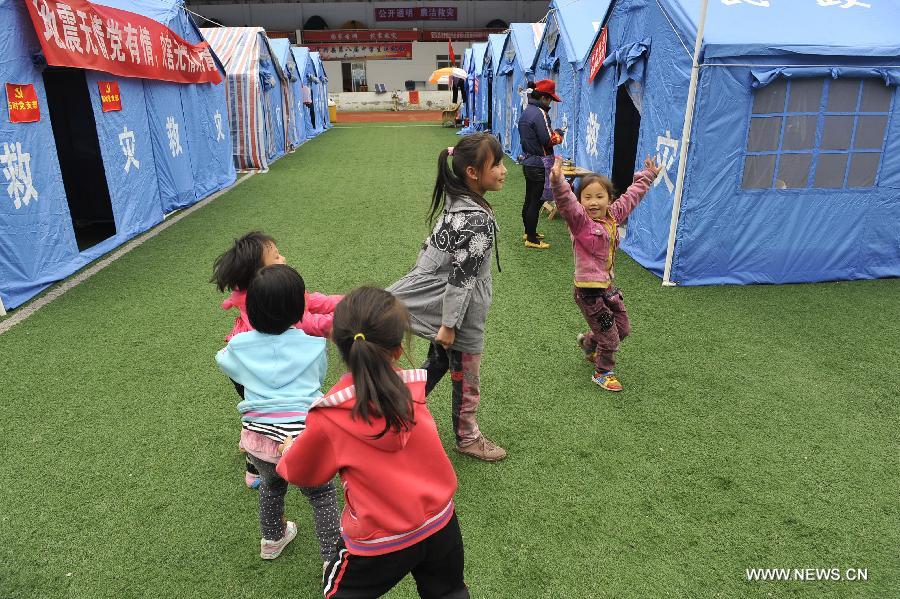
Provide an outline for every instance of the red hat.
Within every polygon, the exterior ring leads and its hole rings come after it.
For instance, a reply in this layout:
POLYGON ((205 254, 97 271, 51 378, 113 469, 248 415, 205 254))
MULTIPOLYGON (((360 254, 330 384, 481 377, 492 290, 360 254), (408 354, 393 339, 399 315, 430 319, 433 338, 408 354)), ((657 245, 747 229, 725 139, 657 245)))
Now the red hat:
POLYGON ((550 96, 554 100, 558 102, 563 102, 555 93, 555 82, 550 79, 543 79, 536 82, 535 81, 534 92, 544 94, 550 96))

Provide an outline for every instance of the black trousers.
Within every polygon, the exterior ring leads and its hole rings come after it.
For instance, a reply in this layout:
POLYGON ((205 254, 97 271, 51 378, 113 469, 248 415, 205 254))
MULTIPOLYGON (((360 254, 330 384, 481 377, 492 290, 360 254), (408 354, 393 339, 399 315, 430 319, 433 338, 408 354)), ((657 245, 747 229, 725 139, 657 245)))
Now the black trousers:
POLYGON ((463 543, 456 514, 441 530, 413 546, 394 552, 377 556, 350 555, 341 540, 338 555, 327 564, 323 580, 323 592, 325 599, 374 599, 385 594, 403 579, 407 574, 411 574, 415 580, 419 596, 424 599, 469 599, 470 595, 464 582, 463 571, 464 562, 463 543))
POLYGON ((537 225, 542 203, 541 199, 545 184, 545 171, 544 167, 523 166, 523 172, 525 179, 525 198, 522 210, 522 217, 524 228, 528 241, 535 243, 539 241, 537 237, 537 225))
MULTIPOLYGON (((255 465, 251 461, 247 456, 246 463, 246 471, 253 475, 259 476, 259 472, 255 465)), ((232 379, 229 379, 233 384, 237 393, 242 401, 244 398, 244 386, 238 383, 232 379)))
POLYGON ((457 444, 463 440, 460 429, 460 417, 463 401, 463 364, 462 353, 453 349, 448 350, 436 343, 431 343, 426 360, 420 367, 428 372, 425 391, 427 397, 447 372, 451 370, 452 387, 451 392, 451 406, 454 431, 457 444))

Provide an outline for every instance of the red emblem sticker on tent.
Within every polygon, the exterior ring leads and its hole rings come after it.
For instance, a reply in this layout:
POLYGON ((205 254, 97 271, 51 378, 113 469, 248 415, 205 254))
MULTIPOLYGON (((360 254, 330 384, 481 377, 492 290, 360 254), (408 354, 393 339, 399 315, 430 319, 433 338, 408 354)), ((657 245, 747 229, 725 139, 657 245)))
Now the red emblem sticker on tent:
POLYGON ((6 83, 6 91, 10 122, 15 123, 25 123, 36 122, 40 120, 40 114, 36 91, 33 84, 16 84, 6 83))
POLYGON ((118 83, 114 81, 99 81, 98 84, 103 112, 118 111, 122 110, 121 98, 119 91, 118 83))

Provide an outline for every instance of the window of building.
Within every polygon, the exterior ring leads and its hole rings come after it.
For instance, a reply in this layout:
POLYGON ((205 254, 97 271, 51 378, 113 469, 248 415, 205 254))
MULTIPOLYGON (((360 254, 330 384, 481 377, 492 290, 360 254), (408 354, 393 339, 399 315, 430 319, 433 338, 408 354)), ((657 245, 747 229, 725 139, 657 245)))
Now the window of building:
POLYGON ((366 64, 364 60, 359 62, 342 62, 342 75, 343 91, 348 92, 360 92, 368 91, 366 68, 366 64))
POLYGON ((807 188, 838 189, 870 188, 875 186, 881 162, 894 89, 878 79, 836 79, 815 78, 790 80, 782 79, 754 91, 753 103, 745 152, 742 185, 743 189, 803 189, 807 188))
MULTIPOLYGON (((449 54, 445 55, 436 55, 436 69, 445 68, 453 66, 449 60, 449 54)), ((438 90, 449 90, 449 86, 444 84, 438 84, 438 90)))

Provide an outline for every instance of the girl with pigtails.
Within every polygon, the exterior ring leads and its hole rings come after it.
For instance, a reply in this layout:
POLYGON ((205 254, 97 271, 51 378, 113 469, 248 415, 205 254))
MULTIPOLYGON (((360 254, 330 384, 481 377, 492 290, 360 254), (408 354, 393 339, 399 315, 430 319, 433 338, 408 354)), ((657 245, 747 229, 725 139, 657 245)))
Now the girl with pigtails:
POLYGON ((480 397, 480 367, 486 320, 492 297, 491 253, 495 253, 499 271, 499 257, 496 246, 497 228, 491 206, 484 197, 487 192, 502 190, 507 170, 502 162, 503 154, 499 141, 490 134, 479 133, 464 137, 454 146, 441 150, 429 217, 434 223, 432 233, 426 238, 413 270, 387 289, 406 304, 410 314, 413 333, 431 341, 427 359, 422 367, 428 374, 425 393, 429 394, 449 369, 452 382, 452 415, 457 451, 480 460, 497 461, 506 457, 506 451, 481 434, 476 418, 480 397))
POLYGON ((362 287, 350 292, 335 308, 332 339, 349 371, 322 397, 311 403, 304 434, 286 441, 276 472, 286 480, 301 487, 325 484, 338 474, 345 498, 338 552, 324 567, 323 595, 330 599, 357 599, 383 596, 408 575, 413 575, 419 596, 425 599, 470 599, 464 579, 463 541, 453 499, 457 486, 456 475, 442 445, 425 399, 426 372, 420 369, 402 370, 397 362, 409 337, 410 319, 405 305, 382 288, 362 287))

